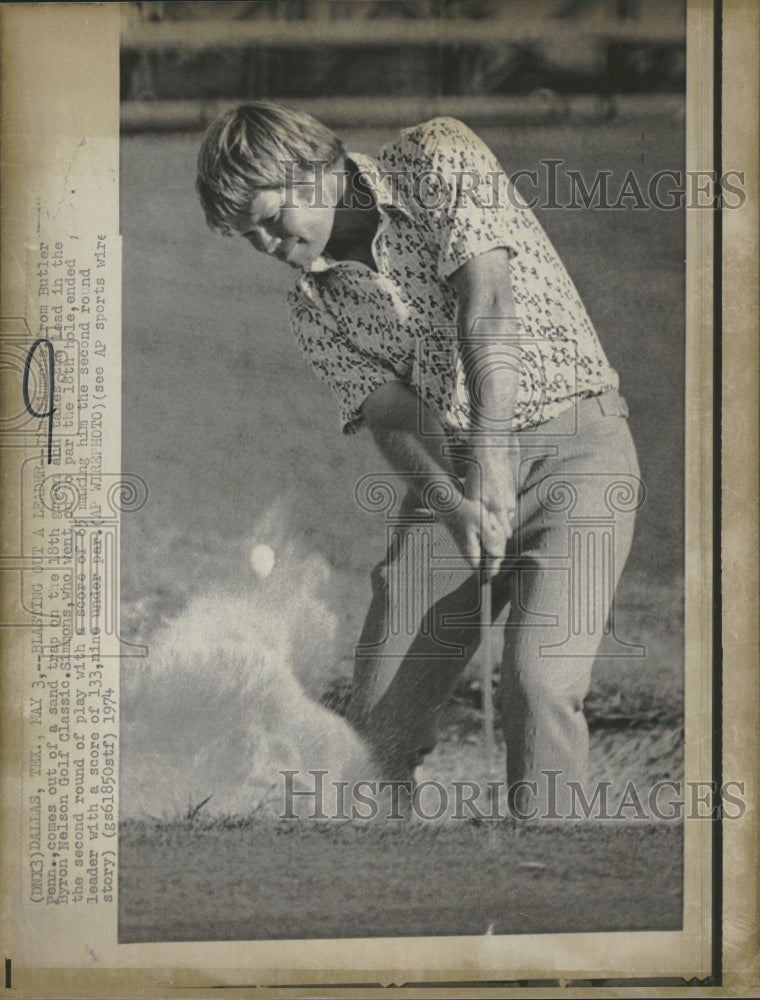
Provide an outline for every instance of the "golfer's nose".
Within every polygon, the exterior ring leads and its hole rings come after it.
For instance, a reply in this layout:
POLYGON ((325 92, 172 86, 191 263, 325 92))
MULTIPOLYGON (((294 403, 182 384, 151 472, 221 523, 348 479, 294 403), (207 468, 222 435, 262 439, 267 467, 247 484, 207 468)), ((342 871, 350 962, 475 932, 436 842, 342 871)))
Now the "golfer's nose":
POLYGON ((278 247, 280 242, 279 238, 275 236, 270 232, 264 229, 259 229, 256 233, 257 244, 261 251, 269 255, 274 254, 278 247))
POLYGON ((281 240, 269 230, 262 226, 257 226, 246 234, 247 240, 255 250, 271 255, 276 251, 281 240))

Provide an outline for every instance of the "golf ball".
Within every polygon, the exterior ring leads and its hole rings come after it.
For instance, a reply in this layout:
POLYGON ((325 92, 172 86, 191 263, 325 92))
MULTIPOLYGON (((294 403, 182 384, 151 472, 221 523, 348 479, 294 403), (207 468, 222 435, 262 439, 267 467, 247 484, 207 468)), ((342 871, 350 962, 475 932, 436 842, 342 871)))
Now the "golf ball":
POLYGON ((252 549, 250 560, 252 568, 258 577, 263 580, 267 578, 271 573, 273 569, 275 561, 275 556, 271 546, 264 544, 255 544, 252 549))

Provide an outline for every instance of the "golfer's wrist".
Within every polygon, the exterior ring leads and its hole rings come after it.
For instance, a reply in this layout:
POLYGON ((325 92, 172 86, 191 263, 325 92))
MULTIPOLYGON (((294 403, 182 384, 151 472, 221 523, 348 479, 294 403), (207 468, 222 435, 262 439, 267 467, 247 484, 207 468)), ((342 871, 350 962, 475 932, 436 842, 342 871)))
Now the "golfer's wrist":
POLYGON ((485 424, 477 423, 472 426, 468 434, 468 443, 470 451, 474 457, 481 459, 498 454, 500 449, 503 453, 517 444, 518 440, 512 418, 505 418, 498 420, 494 420, 485 424))
POLYGON ((473 488, 476 484, 485 482, 495 477, 499 479, 503 476, 506 469, 516 469, 518 462, 519 443, 515 435, 508 433, 482 435, 481 437, 471 438, 470 447, 470 470, 468 476, 468 487, 473 488))
POLYGON ((465 493, 462 481, 455 475, 443 472, 425 478, 418 486, 417 493, 421 504, 434 515, 445 518, 450 515, 460 507, 465 498, 465 493))

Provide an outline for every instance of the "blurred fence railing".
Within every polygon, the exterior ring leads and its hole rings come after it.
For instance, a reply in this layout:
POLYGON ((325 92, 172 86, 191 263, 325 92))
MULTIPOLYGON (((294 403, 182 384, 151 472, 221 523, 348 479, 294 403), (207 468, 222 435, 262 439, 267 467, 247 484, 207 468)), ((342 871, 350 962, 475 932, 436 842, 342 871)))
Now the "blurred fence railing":
POLYGON ((177 21, 141 22, 125 25, 122 35, 123 49, 145 52, 173 50, 198 52, 216 47, 233 48, 267 47, 312 48, 338 46, 356 46, 377 48, 448 44, 490 46, 507 44, 516 45, 539 43, 554 50, 614 42, 646 44, 684 45, 684 32, 654 21, 613 22, 607 29, 576 26, 571 29, 562 21, 525 15, 516 23, 510 19, 471 21, 456 19, 348 21, 177 21))
POLYGON ((592 23, 572 25, 525 5, 518 16, 479 20, 452 18, 281 21, 261 20, 130 21, 123 27, 121 72, 122 123, 125 130, 202 127, 219 107, 264 96, 304 105, 305 101, 330 100, 332 104, 324 120, 344 124, 345 112, 390 122, 438 112, 441 102, 468 104, 467 120, 500 115, 509 120, 553 121, 580 107, 580 117, 609 118, 620 109, 619 95, 682 94, 685 76, 685 33, 678 19, 644 18, 625 21, 598 19, 592 23))

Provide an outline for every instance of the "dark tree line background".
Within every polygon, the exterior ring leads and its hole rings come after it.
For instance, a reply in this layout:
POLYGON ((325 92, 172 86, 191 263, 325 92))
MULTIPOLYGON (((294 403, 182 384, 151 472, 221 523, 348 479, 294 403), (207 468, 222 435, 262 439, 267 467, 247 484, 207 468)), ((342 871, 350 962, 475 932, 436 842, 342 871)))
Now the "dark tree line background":
POLYGON ((245 99, 267 96, 284 99, 303 96, 520 95, 545 87, 564 94, 682 92, 685 80, 684 0, 533 0, 528 4, 511 0, 263 0, 259 2, 172 2, 131 4, 129 18, 146 29, 155 24, 177 23, 179 37, 182 22, 218 21, 281 24, 286 38, 288 24, 304 22, 316 25, 349 20, 357 22, 357 36, 372 29, 372 23, 390 19, 408 22, 410 33, 420 19, 473 22, 521 23, 527 17, 537 29, 532 39, 499 40, 474 44, 413 44, 393 49, 361 44, 310 48, 282 46, 213 46, 201 51, 184 50, 181 43, 154 51, 126 41, 122 55, 122 100, 245 99), (598 35, 589 44, 589 32, 598 35))

